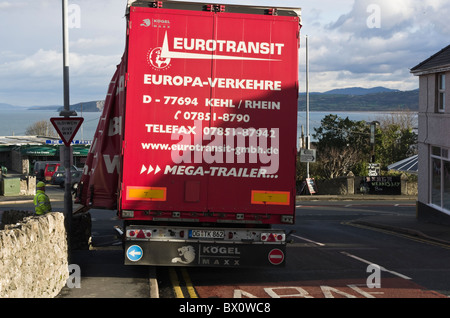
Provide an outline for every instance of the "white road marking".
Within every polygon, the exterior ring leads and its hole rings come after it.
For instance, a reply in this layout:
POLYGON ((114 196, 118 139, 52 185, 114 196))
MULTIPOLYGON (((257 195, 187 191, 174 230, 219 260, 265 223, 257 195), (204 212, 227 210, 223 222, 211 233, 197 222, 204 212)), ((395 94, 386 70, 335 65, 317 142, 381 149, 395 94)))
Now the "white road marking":
MULTIPOLYGON (((409 277, 397 272, 389 270, 383 267, 378 265, 376 266, 379 266, 380 270, 387 272, 399 277, 407 280, 411 280, 412 278, 409 277)), ((352 258, 369 265, 376 264, 374 263, 356 256, 346 252, 341 252, 341 254, 345 255, 352 258)))
POLYGON ((303 240, 307 242, 312 243, 314 244, 322 247, 326 245, 325 244, 313 241, 306 238, 291 234, 293 235, 290 235, 301 240, 303 240))

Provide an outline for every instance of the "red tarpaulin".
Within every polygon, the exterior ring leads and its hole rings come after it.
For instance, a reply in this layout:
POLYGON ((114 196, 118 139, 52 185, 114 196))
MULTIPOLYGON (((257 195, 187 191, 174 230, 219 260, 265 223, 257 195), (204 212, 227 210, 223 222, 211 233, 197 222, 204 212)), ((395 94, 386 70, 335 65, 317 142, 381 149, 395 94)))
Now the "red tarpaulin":
POLYGON ((120 157, 122 137, 122 122, 124 118, 125 100, 125 80, 127 61, 127 52, 125 51, 121 62, 117 67, 116 71, 110 83, 102 115, 99 122, 84 168, 80 184, 80 192, 79 203, 87 207, 98 208, 113 209, 117 209, 117 199, 120 167, 121 161, 120 157))

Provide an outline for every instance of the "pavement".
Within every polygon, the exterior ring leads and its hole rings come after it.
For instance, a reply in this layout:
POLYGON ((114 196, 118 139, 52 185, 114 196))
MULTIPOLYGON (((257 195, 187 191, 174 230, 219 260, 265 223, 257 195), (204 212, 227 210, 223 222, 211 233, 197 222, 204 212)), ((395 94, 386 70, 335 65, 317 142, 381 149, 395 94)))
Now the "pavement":
MULTIPOLYGON (((450 226, 441 224, 430 223, 417 219, 416 215, 379 215, 375 216, 365 216, 354 220, 350 223, 354 224, 382 229, 420 238, 443 244, 450 245, 450 226)), ((383 201, 396 201, 400 204, 406 201, 417 201, 417 196, 393 195, 304 195, 296 197, 297 203, 307 201, 366 201, 370 200, 379 201, 381 205, 383 201)), ((10 197, 0 196, 0 218, 1 216, 2 206, 9 205, 20 204, 25 202, 32 203, 33 196, 14 196, 10 197)), ((63 200, 64 191, 49 191, 52 201, 55 199, 59 201, 63 200)))
POLYGON ((0 207, 3 205, 20 204, 24 203, 28 203, 33 202, 33 200, 34 196, 20 195, 18 196, 0 196, 0 207))

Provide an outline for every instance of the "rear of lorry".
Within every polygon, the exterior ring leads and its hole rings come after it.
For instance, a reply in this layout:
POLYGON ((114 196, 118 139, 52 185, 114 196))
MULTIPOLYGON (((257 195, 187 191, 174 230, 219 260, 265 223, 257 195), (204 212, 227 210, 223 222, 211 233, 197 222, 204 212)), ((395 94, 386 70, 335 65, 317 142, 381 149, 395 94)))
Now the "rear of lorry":
POLYGON ((286 233, 275 226, 295 223, 295 193, 298 80, 298 55, 300 27, 300 9, 272 8, 163 1, 135 1, 127 8, 127 42, 125 54, 111 83, 102 119, 91 152, 98 155, 88 158, 86 172, 91 180, 85 178, 85 199, 92 206, 117 204, 118 215, 124 222, 125 263, 132 265, 216 266, 235 267, 262 266, 283 266, 286 258, 286 233), (103 176, 95 176, 92 170, 104 172, 103 176), (117 193, 117 202, 111 199, 117 193), (113 153, 119 146, 120 153, 113 153))

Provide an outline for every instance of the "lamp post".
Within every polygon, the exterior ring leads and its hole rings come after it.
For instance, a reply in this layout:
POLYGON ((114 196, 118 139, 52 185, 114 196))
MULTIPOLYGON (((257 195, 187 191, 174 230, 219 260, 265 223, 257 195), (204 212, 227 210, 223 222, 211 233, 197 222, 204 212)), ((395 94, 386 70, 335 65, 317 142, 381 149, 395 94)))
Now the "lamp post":
POLYGON ((376 126, 380 124, 378 121, 372 121, 370 124, 370 143, 372 147, 371 159, 371 163, 375 163, 375 154, 376 136, 376 126))
MULTIPOLYGON (((308 35, 306 35, 306 87, 306 149, 309 150, 310 148, 310 136, 309 117, 309 111, 310 113, 309 106, 309 54, 308 39, 308 35)), ((310 171, 309 162, 307 162, 307 178, 310 178, 310 171)))
POLYGON ((370 124, 370 143, 372 147, 371 154, 371 163, 369 163, 369 176, 379 176, 380 172, 380 165, 375 163, 375 155, 376 135, 376 126, 380 124, 378 121, 372 121, 370 124))
MULTIPOLYGON (((62 0, 62 19, 63 31, 62 29, 63 37, 63 79, 64 101, 64 108, 59 115, 67 118, 71 116, 77 116, 76 112, 70 110, 69 79, 69 42, 68 35, 69 37, 68 24, 68 0, 62 0)), ((72 219, 72 215, 73 211, 72 207, 71 184, 70 162, 71 156, 71 147, 66 145, 64 151, 65 184, 64 205, 65 224, 67 235, 68 247, 70 252, 71 247, 72 219)), ((70 258, 70 253, 69 254, 69 260, 70 258)))

